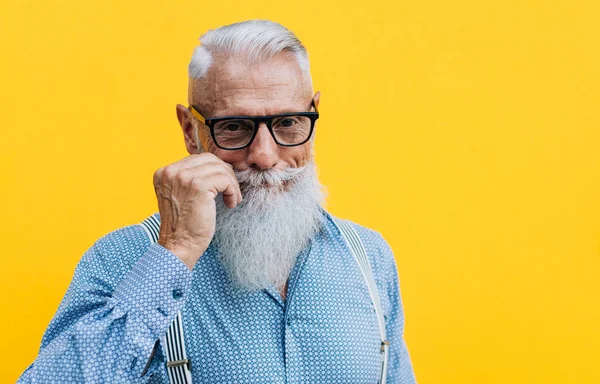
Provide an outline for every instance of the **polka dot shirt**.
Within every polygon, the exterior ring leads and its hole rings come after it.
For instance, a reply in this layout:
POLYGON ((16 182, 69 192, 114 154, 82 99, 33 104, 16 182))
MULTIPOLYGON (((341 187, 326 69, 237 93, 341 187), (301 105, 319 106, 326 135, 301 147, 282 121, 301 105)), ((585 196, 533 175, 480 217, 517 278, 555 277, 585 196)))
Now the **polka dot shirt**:
MULTIPOLYGON (((180 310, 182 315, 186 351, 191 363, 192 378, 194 383, 379 383, 383 360, 377 318, 366 284, 356 263, 327 212, 323 210, 326 220, 321 230, 300 254, 290 276, 286 301, 282 299, 275 287, 256 292, 244 293, 234 290, 218 258, 218 251, 212 242, 191 272, 182 261, 162 246, 151 242, 141 225, 125 226, 102 237, 84 254, 77 267, 72 281, 55 315, 44 334, 38 356, 20 377, 18 383, 169 383, 164 349, 160 341, 180 310)), ((396 267, 392 251, 379 233, 352 223, 364 243, 382 301, 390 352, 386 382, 404 384, 415 383, 411 361, 403 338, 404 318, 396 267)))

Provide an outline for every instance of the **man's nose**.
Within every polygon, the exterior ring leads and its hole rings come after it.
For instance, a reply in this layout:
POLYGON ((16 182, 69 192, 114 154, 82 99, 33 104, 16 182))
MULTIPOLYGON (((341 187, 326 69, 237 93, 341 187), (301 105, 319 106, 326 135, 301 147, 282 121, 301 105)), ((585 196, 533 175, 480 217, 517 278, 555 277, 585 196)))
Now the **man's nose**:
POLYGON ((249 166, 255 166, 261 169, 269 169, 275 166, 279 160, 279 149, 278 145, 274 140, 265 123, 261 123, 257 129, 256 135, 248 150, 248 157, 247 161, 249 166))

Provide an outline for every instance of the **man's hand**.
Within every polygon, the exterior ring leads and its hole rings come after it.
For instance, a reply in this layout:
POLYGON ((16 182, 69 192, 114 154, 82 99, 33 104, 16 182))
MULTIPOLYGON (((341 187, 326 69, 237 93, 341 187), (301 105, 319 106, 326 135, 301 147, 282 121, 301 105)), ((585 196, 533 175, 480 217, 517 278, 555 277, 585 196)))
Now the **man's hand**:
POLYGON ((154 173, 154 183, 161 219, 160 233, 158 243, 169 250, 178 257, 191 269, 207 248, 214 235, 216 214, 215 197, 221 191, 226 207, 233 208, 242 201, 242 195, 232 166, 210 153, 203 153, 191 155, 175 163, 159 169, 154 173))

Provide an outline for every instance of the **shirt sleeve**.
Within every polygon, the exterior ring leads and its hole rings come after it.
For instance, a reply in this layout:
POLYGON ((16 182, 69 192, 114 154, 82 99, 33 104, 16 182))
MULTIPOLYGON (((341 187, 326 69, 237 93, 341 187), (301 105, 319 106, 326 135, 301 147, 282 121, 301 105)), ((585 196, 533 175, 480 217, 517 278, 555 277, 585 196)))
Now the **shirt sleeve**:
POLYGON ((382 264, 384 268, 382 275, 386 276, 385 280, 386 284, 386 290, 381 292, 387 292, 389 303, 389 311, 386 321, 386 335, 389 342, 389 350, 387 380, 388 383, 408 384, 414 384, 416 381, 410 357, 404 337, 404 314, 402 301, 400 292, 398 272, 395 260, 391 249, 383 237, 380 237, 383 245, 382 254, 382 264))
POLYGON ((18 383, 98 383, 102 382, 121 383, 145 383, 155 371, 164 367, 165 358, 160 347, 160 340, 185 303, 191 284, 191 271, 182 261, 161 245, 154 243, 140 252, 142 256, 129 263, 121 261, 133 247, 124 240, 122 246, 106 246, 101 239, 85 253, 78 265, 71 283, 58 310, 44 334, 38 356, 19 378, 18 383))

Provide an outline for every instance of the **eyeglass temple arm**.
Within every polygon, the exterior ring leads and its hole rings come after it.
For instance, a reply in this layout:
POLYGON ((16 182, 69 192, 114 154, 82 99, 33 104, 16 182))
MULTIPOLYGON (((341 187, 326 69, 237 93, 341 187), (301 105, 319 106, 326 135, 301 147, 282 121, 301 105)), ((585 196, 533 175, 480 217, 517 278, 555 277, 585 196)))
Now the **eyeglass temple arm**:
POLYGON ((192 114, 194 116, 199 119, 202 124, 205 124, 206 120, 202 114, 192 105, 189 105, 188 108, 192 114))

